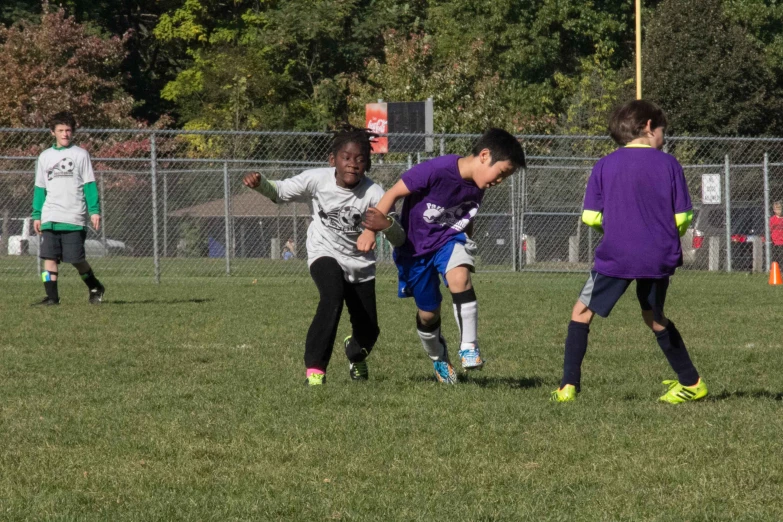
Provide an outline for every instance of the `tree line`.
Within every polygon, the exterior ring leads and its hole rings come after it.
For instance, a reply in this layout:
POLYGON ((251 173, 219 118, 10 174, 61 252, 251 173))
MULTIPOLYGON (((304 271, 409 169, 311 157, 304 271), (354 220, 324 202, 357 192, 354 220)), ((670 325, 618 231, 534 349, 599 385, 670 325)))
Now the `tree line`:
MULTIPOLYGON (((273 130, 324 130, 342 119, 363 124, 364 105, 380 98, 391 101, 434 99, 436 131, 476 133, 489 126, 501 126, 517 133, 603 134, 608 111, 618 103, 634 96, 634 12, 632 0, 309 0, 65 0, 58 6, 37 0, 6 0, 0 8, 0 126, 41 127, 49 113, 68 108, 77 114, 83 126, 128 128, 150 126, 196 129, 273 130)), ((645 0, 643 15, 644 97, 659 102, 671 117, 670 131, 677 134, 742 135, 780 135, 783 127, 783 5, 775 0, 645 0)))

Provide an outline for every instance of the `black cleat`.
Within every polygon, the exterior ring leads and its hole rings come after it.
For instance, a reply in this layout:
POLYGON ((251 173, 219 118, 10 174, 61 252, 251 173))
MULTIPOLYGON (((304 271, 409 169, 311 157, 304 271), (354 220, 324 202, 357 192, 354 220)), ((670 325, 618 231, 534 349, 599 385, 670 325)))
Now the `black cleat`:
POLYGON ((102 285, 98 287, 90 290, 89 297, 89 303, 92 304, 97 305, 101 304, 105 291, 105 287, 102 285))
POLYGON ((368 380, 369 376, 368 367, 366 361, 362 361, 355 363, 351 363, 349 367, 349 375, 352 380, 360 381, 364 381, 368 380))
POLYGON ((32 305, 30 306, 48 306, 59 305, 60 303, 59 299, 52 299, 48 297, 44 297, 42 301, 30 304, 32 305))

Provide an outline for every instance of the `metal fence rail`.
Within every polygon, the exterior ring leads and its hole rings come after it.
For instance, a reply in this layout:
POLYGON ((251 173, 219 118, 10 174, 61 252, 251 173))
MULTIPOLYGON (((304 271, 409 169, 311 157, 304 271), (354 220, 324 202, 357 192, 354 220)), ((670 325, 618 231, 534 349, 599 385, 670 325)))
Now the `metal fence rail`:
MULTIPOLYGON (((87 257, 102 275, 160 278, 237 275, 258 276, 307 276, 305 240, 311 212, 305 203, 275 205, 240 183, 244 172, 259 171, 271 180, 284 179, 308 169, 327 165, 332 135, 312 132, 246 132, 83 129, 76 134, 76 143, 90 151, 103 207, 103 228, 88 233, 87 257)), ((589 269, 599 235, 579 222, 584 188, 596 160, 616 148, 606 136, 519 136, 527 152, 528 166, 505 183, 488 190, 475 223, 475 238, 479 248, 477 268, 482 271, 580 272, 589 269)), ((770 240, 769 220, 773 202, 783 198, 783 139, 677 137, 668 139, 667 151, 676 156, 684 168, 695 209, 694 225, 683 238, 684 268, 693 271, 767 271, 777 252, 770 240)), ((38 272, 37 245, 30 219, 36 157, 53 143, 47 129, 0 129, 0 276, 32 276, 38 272)), ((391 135, 396 150, 411 150, 427 143, 429 150, 375 155, 369 176, 388 189, 411 165, 442 154, 468 154, 478 135, 432 135, 424 141, 421 135, 391 135)), ((378 241, 379 274, 394 274, 389 244, 378 241)))

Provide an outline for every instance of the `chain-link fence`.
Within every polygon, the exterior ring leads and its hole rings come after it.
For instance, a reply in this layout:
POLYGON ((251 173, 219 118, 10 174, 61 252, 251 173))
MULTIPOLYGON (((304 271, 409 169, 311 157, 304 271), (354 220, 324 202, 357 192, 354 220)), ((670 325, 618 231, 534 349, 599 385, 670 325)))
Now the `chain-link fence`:
MULTIPOLYGON (((114 130, 79 130, 75 142, 90 151, 102 204, 103 224, 99 232, 88 230, 87 257, 102 275, 161 277, 240 275, 256 277, 307 274, 305 241, 312 208, 304 203, 276 205, 240 183, 245 172, 258 171, 271 180, 284 179, 310 168, 326 166, 331 144, 331 133, 114 130)), ((579 221, 585 185, 595 161, 615 148, 609 138, 581 136, 521 136, 529 164, 508 181, 488 190, 475 222, 474 237, 478 246, 477 268, 481 271, 585 271, 591 266, 593 251, 601 237, 579 221)), ((694 224, 683 239, 684 269, 710 271, 765 271, 778 254, 768 229, 774 201, 783 199, 783 140, 768 139, 669 137, 666 149, 683 164, 694 204, 694 224)), ((30 219, 36 157, 53 143, 48 129, 0 129, 0 275, 33 275, 39 271, 38 244, 30 219)), ((391 153, 374 156, 370 177, 388 189, 413 164, 444 154, 468 154, 478 135, 398 135, 389 135, 391 153)), ((392 274, 391 248, 381 240, 378 245, 379 274, 392 274)))

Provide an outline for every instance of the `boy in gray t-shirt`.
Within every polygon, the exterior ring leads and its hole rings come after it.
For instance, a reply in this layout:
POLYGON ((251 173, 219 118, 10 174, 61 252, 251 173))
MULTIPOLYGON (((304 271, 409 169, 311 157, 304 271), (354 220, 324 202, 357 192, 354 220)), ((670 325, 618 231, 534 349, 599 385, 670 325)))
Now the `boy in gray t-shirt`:
POLYGON ((41 153, 37 161, 32 215, 35 232, 40 236, 39 257, 45 262, 42 277, 47 296, 35 305, 59 305, 59 297, 57 283, 59 262, 72 263, 89 289, 89 303, 100 304, 106 289, 95 276, 85 257, 85 247, 87 216, 95 230, 99 230, 101 219, 99 198, 89 154, 86 150, 71 144, 76 125, 73 115, 67 112, 59 112, 51 118, 49 126, 56 145, 41 153))

